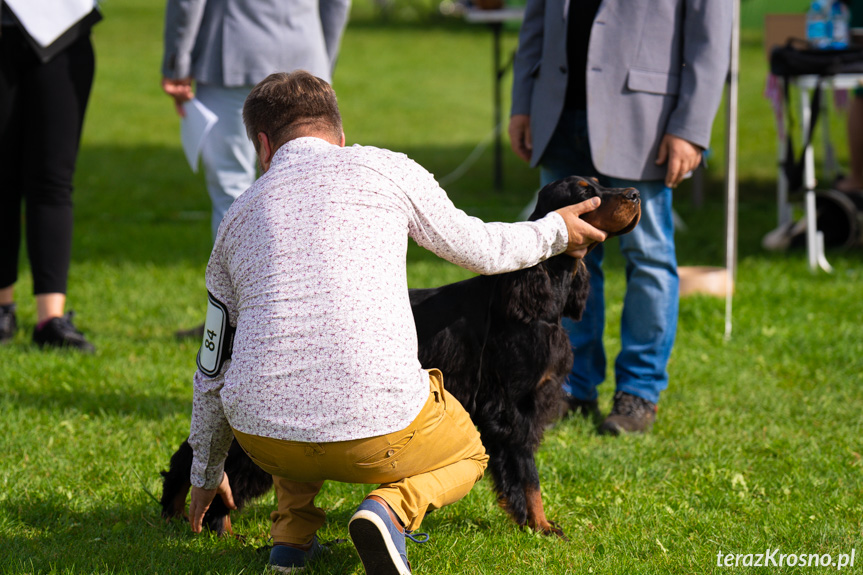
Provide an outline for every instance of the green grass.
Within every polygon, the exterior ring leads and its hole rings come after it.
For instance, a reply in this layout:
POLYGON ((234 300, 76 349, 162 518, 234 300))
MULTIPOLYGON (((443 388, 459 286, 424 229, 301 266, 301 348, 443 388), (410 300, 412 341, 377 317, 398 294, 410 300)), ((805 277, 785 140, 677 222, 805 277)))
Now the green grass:
MULTIPOLYGON (((759 553, 779 547, 781 553, 857 553, 856 573, 862 564, 863 344, 863 263, 860 250, 829 252, 834 274, 809 274, 804 253, 770 254, 760 250, 760 238, 775 225, 775 134, 770 106, 762 95, 766 68, 759 29, 763 12, 797 10, 804 2, 745 0, 741 78, 739 263, 731 340, 724 341, 725 302, 711 297, 690 297, 681 302, 680 328, 656 427, 650 436, 602 438, 581 421, 567 421, 550 430, 538 455, 547 512, 566 529, 570 543, 516 529, 496 506, 486 479, 461 502, 430 515, 424 524, 433 541, 408 548, 416 573, 820 573, 834 569, 716 567, 717 553, 759 553)), ((192 535, 185 524, 165 524, 148 492, 159 495, 161 470, 188 430, 196 344, 174 341, 173 331, 200 322, 204 302, 203 273, 210 246, 208 204, 201 175, 191 175, 179 147, 178 122, 159 86, 163 1, 111 0, 104 3, 106 18, 94 31, 98 68, 76 179, 76 231, 68 303, 99 350, 94 357, 37 350, 28 342, 35 318, 28 268, 24 262, 18 290, 21 331, 13 343, 0 349, 0 573, 263 573, 273 498, 264 498, 234 518, 238 539, 192 535)), ((485 28, 439 19, 419 0, 382 15, 358 0, 335 77, 349 141, 405 151, 441 178, 454 170, 491 131, 491 36, 485 28)), ((719 113, 703 207, 693 206, 689 184, 677 192, 676 207, 688 227, 678 235, 681 265, 722 265, 724 260, 723 149, 724 119, 719 113)), ((485 219, 514 220, 536 187, 538 175, 506 151, 504 191, 491 190, 491 153, 487 149, 464 176, 447 187, 456 204, 485 219)), ((321 539, 346 538, 346 522, 368 487, 330 483, 317 501, 329 514, 321 539)), ((437 285, 469 275, 413 246, 408 254, 411 286, 437 285)), ((623 283, 621 258, 609 253, 608 351, 615 354, 623 283)), ((362 573, 351 543, 344 543, 309 573, 362 573)), ((601 388, 601 407, 608 410, 613 385, 601 388)), ((505 50, 516 47, 516 31, 504 33, 505 50)), ((836 138, 840 159, 848 160, 843 138, 836 138)), ((835 115, 832 127, 841 135, 842 118, 835 115)))

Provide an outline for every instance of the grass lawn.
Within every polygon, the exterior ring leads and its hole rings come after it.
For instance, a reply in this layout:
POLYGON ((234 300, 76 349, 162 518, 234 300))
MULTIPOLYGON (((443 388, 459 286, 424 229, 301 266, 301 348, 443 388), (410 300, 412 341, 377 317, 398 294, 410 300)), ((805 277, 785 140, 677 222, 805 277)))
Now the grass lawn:
MULTIPOLYGON (((725 301, 701 295, 681 302, 679 331, 656 426, 649 436, 601 438, 583 421, 565 421, 549 431, 538 456, 547 513, 570 535, 569 543, 516 529, 496 506, 489 480, 484 480, 462 502, 432 513, 424 523, 432 542, 408 547, 415 573, 507 574, 512 573, 822 573, 839 567, 778 566, 781 554, 856 555, 856 563, 842 572, 863 572, 863 419, 863 260, 860 249, 828 252, 834 274, 809 274, 803 251, 772 255, 759 248, 762 236, 776 225, 776 145, 772 110, 763 96, 766 69, 760 33, 763 12, 800 10, 806 1, 744 0, 740 117, 739 263, 731 340, 723 339, 725 301), (778 549, 769 568, 717 566, 718 554, 756 554, 778 549)), ((210 248, 209 205, 201 174, 191 174, 180 149, 177 117, 159 87, 163 2, 154 0, 105 0, 105 19, 94 32, 98 68, 76 178, 76 228, 68 302, 99 351, 93 356, 38 351, 29 341, 36 314, 25 257, 18 289, 20 332, 11 344, 0 348, 0 573, 192 573, 264 573, 272 497, 265 498, 233 518, 237 539, 192 535, 186 524, 164 524, 159 515, 160 471, 188 432, 196 342, 176 342, 174 331, 200 322, 204 306, 203 272, 210 248)), ((492 125, 491 35, 486 28, 431 16, 422 0, 402 3, 385 19, 364 0, 357 0, 335 77, 349 141, 403 150, 442 179, 452 173, 479 143, 489 144, 492 125)), ((724 260, 723 109, 718 117, 702 207, 693 204, 691 183, 677 191, 676 208, 687 227, 677 233, 680 265, 722 265, 724 260)), ((446 186, 457 205, 485 219, 514 220, 537 187, 538 176, 506 149, 504 191, 492 190, 490 148, 459 178, 446 186)), ((329 515, 320 539, 347 538, 346 522, 369 487, 330 483, 317 500, 329 515)), ((469 275, 414 246, 409 251, 409 282, 414 287, 437 285, 469 275)), ((608 353, 615 355, 623 284, 622 262, 612 245, 608 256, 608 353)), ((308 573, 363 573, 352 544, 344 542, 308 573)), ((613 383, 601 386, 601 408, 610 408, 613 383)), ((504 31, 504 50, 516 47, 516 30, 504 31)), ((847 161, 847 146, 837 137, 839 160, 847 161)), ((833 115, 834 133, 842 134, 842 116, 833 115)))

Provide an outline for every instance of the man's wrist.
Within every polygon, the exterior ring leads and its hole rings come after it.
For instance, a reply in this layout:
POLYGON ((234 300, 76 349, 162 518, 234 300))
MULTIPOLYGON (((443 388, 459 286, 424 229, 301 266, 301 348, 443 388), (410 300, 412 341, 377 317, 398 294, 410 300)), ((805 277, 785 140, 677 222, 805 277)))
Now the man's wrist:
POLYGON ((544 219, 548 219, 552 224, 554 226, 555 238, 552 244, 552 252, 554 256, 565 252, 569 246, 569 230, 566 221, 562 215, 556 211, 553 211, 546 215, 544 219))
POLYGON ((197 487, 201 489, 212 490, 216 489, 220 484, 224 475, 224 469, 220 466, 219 468, 215 469, 206 470, 202 473, 195 471, 194 466, 190 475, 190 482, 193 487, 197 487))

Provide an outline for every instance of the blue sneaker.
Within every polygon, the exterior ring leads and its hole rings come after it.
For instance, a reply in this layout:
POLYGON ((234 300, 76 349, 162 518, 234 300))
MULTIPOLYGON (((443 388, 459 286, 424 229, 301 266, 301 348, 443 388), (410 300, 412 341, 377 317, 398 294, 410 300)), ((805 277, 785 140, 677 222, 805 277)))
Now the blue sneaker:
POLYGON ((406 552, 406 538, 422 543, 428 540, 426 533, 424 540, 402 531, 392 521, 385 505, 367 498, 361 504, 349 522, 349 532, 368 575, 410 575, 411 571, 406 552))
POLYGON ((293 547, 285 545, 274 545, 270 553, 269 564, 269 569, 282 573, 298 573, 302 571, 308 562, 312 561, 326 549, 318 543, 316 535, 312 541, 311 547, 306 551, 293 547))

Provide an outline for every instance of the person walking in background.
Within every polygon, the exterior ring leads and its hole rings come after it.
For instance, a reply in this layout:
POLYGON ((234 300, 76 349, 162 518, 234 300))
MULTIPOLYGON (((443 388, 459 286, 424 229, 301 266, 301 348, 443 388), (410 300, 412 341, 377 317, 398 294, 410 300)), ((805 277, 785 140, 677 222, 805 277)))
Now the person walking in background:
MULTIPOLYGON (((69 27, 47 45, 40 42, 50 31, 39 18, 53 7, 53 2, 32 0, 29 4, 13 3, 19 14, 7 3, 0 3, 0 162, 0 324, 0 343, 11 342, 18 328, 15 299, 22 231, 22 204, 25 212, 27 249, 32 275, 37 311, 37 322, 32 339, 40 347, 64 347, 92 353, 96 349, 72 323, 72 312, 64 314, 71 255, 73 224, 73 180, 84 118, 94 75, 95 63, 89 29, 102 18, 94 5, 84 2, 80 20, 69 20, 69 27)), ((61 18, 55 15, 52 24, 61 18)))
MULTIPOLYGON (((201 157, 212 206, 211 227, 213 239, 225 213, 235 199, 253 184, 256 176, 256 160, 253 146, 246 135, 241 116, 243 104, 252 87, 272 72, 303 69, 330 82, 349 13, 351 0, 168 0, 165 15, 162 85, 164 91, 173 98, 178 115, 185 116, 184 104, 194 97, 219 118, 203 142, 201 157)), ((178 336, 201 337, 202 325, 190 330, 178 332, 178 336)))
MULTIPOLYGON (((542 185, 572 174, 598 177, 605 186, 638 188, 642 198, 642 219, 633 232, 619 239, 626 265, 626 287, 621 323, 621 350, 615 362, 616 393, 610 415, 600 424, 600 433, 643 432, 653 426, 659 395, 668 385, 667 366, 676 333, 679 291, 672 218, 672 189, 701 162, 703 150, 709 145, 712 122, 719 105, 729 64, 732 15, 730 2, 710 0, 656 0, 651 2, 616 0, 528 0, 515 63, 509 132, 514 153, 534 166, 539 165, 542 185)), ((581 322, 567 324, 575 360, 565 387, 569 411, 600 419, 596 388, 606 377, 606 358, 602 340, 605 320, 603 244, 584 258, 592 277, 590 298, 581 322)))

